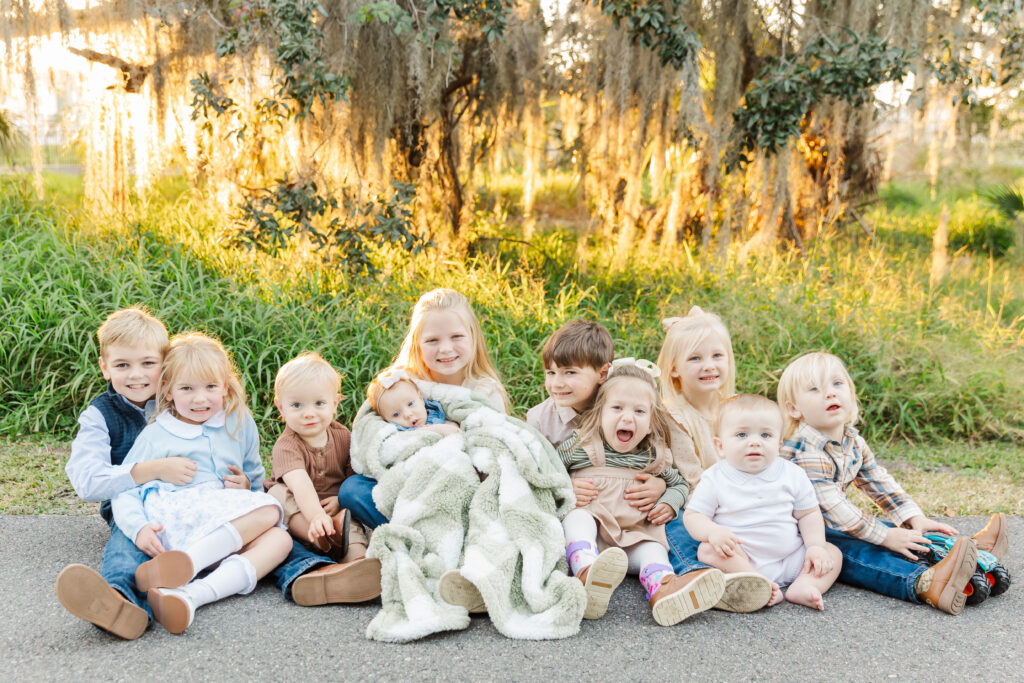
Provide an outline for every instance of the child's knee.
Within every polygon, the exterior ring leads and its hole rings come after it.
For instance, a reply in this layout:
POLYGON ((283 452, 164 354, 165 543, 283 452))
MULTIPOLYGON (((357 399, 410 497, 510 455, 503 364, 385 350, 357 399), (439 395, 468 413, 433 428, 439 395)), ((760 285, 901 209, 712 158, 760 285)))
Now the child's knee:
POLYGON ((289 554, 292 548, 292 542, 291 535, 282 528, 276 526, 267 530, 264 534, 265 541, 282 560, 289 554))
POLYGON ((256 509, 253 513, 255 518, 259 525, 268 528, 276 526, 281 520, 281 509, 275 505, 268 505, 256 509))

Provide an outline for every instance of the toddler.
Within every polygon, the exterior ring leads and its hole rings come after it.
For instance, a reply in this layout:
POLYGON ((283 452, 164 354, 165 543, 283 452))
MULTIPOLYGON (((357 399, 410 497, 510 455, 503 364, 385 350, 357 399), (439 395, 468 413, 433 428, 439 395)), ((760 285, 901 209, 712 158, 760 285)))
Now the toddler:
POLYGON ((399 368, 389 368, 377 376, 367 388, 367 399, 370 406, 382 419, 395 425, 399 431, 424 428, 442 435, 456 433, 460 430, 455 423, 447 421, 444 410, 439 402, 423 398, 422 393, 407 373, 399 368))
POLYGON ((380 595, 379 561, 365 559, 368 540, 362 526, 352 520, 348 510, 340 507, 337 497, 340 484, 354 473, 349 462, 350 431, 334 419, 340 398, 340 374, 319 354, 307 352, 285 363, 278 372, 275 381, 275 403, 286 425, 272 452, 272 478, 266 485, 269 494, 281 504, 288 529, 294 537, 317 548, 333 559, 346 565, 336 583, 346 589, 332 602, 360 602, 380 595))
POLYGON ((805 473, 792 463, 778 458, 782 432, 782 415, 776 403, 761 396, 742 394, 722 403, 717 417, 715 444, 722 459, 705 471, 684 512, 683 522, 694 539, 701 541, 698 551, 699 560, 726 572, 759 572, 773 583, 768 605, 775 605, 783 599, 780 586, 790 585, 784 596, 788 601, 821 610, 824 606, 822 595, 834 582, 840 570, 841 558, 838 548, 825 542, 824 524, 813 489, 805 473))
POLYGON ((929 568, 918 564, 915 551, 925 550, 927 541, 922 534, 933 531, 955 536, 959 533, 951 526, 926 518, 913 500, 878 462, 854 426, 859 414, 854 384, 842 361, 832 354, 817 352, 798 357, 784 371, 779 383, 778 398, 785 412, 787 439, 781 453, 804 469, 813 485, 827 528, 826 539, 839 548, 845 560, 838 581, 912 602, 924 602, 954 616, 963 610, 966 597, 962 592, 975 570, 977 548, 987 550, 1000 559, 1009 547, 1004 515, 996 514, 985 528, 972 538, 959 538, 944 560, 929 568), (890 517, 892 525, 858 509, 846 496, 846 488, 853 483, 890 517))
POLYGON ((685 480, 671 465, 671 455, 666 440, 668 419, 659 399, 655 379, 658 373, 654 364, 629 358, 616 360, 591 409, 586 413, 577 432, 558 447, 559 455, 573 478, 581 476, 593 479, 599 495, 586 506, 574 509, 563 520, 570 571, 583 582, 587 592, 587 606, 583 618, 596 619, 604 615, 612 593, 628 571, 638 572, 657 624, 670 626, 714 605, 721 595, 723 579, 720 571, 708 568, 686 579, 675 575, 669 565, 663 524, 674 518, 685 501, 689 488, 685 480), (664 479, 668 487, 656 506, 647 514, 625 504, 623 494, 640 469, 664 479), (598 534, 607 549, 598 554, 598 534))
POLYGON ((112 502, 115 523, 140 550, 155 558, 138 566, 135 578, 139 591, 148 591, 147 599, 155 618, 171 633, 181 633, 193 622, 195 608, 234 594, 251 593, 258 579, 270 572, 288 556, 292 543, 281 525, 281 507, 274 498, 262 492, 264 472, 259 453, 259 433, 246 405, 241 382, 224 348, 212 338, 196 332, 176 335, 171 341, 159 376, 157 418, 139 434, 124 462, 133 465, 171 456, 188 458, 196 464, 195 476, 186 486, 155 480, 119 494, 112 502), (195 579, 197 572, 218 562, 217 568, 203 579, 195 579))

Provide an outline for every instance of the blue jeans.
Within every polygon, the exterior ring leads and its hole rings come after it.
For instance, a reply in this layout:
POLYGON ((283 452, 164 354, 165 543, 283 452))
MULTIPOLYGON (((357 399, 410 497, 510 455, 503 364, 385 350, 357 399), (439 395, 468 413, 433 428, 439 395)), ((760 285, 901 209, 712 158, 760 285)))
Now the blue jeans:
POLYGON ((826 529, 826 541, 836 546, 842 552, 843 564, 838 579, 842 583, 865 589, 894 598, 915 603, 921 602, 914 593, 914 584, 927 567, 910 561, 898 554, 885 548, 832 529, 826 529))
POLYGON ((145 610, 152 621, 152 614, 144 593, 139 591, 135 582, 135 571, 139 565, 151 559, 121 532, 114 522, 110 522, 111 535, 104 549, 102 560, 101 574, 108 584, 131 602, 145 610))
POLYGON ((336 564, 331 559, 313 552, 306 548, 293 537, 293 545, 291 551, 284 561, 270 573, 285 599, 291 600, 291 585, 298 577, 319 566, 336 564))
POLYGON ((388 519, 381 514, 374 504, 372 497, 372 489, 376 486, 377 481, 359 474, 346 478, 340 486, 338 497, 340 506, 349 510, 353 519, 370 529, 374 529, 384 524, 388 523, 388 519))
POLYGON ((669 548, 669 556, 673 569, 678 576, 689 572, 710 567, 697 559, 697 550, 700 542, 693 539, 682 523, 682 510, 676 518, 666 524, 665 530, 669 548))

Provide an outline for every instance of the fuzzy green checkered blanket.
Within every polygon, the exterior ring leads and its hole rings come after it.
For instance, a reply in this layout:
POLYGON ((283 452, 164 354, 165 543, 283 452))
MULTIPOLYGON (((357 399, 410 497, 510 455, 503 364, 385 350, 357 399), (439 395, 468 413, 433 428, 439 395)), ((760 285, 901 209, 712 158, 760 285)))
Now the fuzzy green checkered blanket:
POLYGON ((563 533, 559 519, 575 505, 570 480, 553 448, 538 432, 520 420, 498 412, 462 387, 417 381, 425 397, 441 402, 449 419, 460 424, 462 433, 443 437, 427 430, 398 431, 363 404, 354 423, 351 457, 356 470, 379 481, 372 494, 377 507, 391 522, 375 530, 367 553, 382 562, 382 608, 367 628, 367 638, 395 642, 411 641, 440 631, 466 629, 470 620, 465 608, 445 603, 438 594, 438 579, 447 570, 456 569, 479 589, 495 627, 508 638, 553 639, 577 634, 587 598, 580 582, 566 574, 563 533))

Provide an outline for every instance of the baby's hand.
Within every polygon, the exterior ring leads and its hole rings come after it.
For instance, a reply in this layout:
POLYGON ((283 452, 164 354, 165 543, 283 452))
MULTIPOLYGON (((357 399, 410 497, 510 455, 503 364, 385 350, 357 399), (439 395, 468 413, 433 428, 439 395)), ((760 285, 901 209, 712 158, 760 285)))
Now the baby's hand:
POLYGON ((250 482, 246 475, 237 467, 232 465, 228 465, 228 469, 234 474, 223 477, 224 488, 250 489, 250 482))
POLYGON ((428 430, 444 436, 455 434, 457 434, 461 431, 458 425, 446 423, 442 424, 425 425, 422 429, 428 430))
POLYGON ((196 463, 189 458, 173 456, 161 459, 159 473, 157 478, 161 480, 175 485, 182 486, 189 484, 195 476, 196 470, 196 463))
POLYGON ((814 576, 821 577, 833 569, 833 563, 824 547, 820 546, 809 546, 806 551, 803 566, 800 573, 813 573, 814 576))
POLYGON ((882 544, 886 548, 903 555, 912 561, 916 562, 919 558, 914 553, 915 550, 923 552, 927 550, 928 541, 924 538, 920 532, 911 529, 893 528, 889 528, 887 532, 886 537, 882 544))
POLYGON ((577 479, 572 479, 573 489, 577 502, 577 507, 583 507, 587 505, 595 499, 598 493, 592 479, 577 479))
POLYGON ((675 516, 675 512, 669 504, 665 503, 659 503, 648 515, 648 520, 652 523, 658 525, 663 525, 672 520, 675 516))
POLYGON ((708 537, 708 542, 718 554, 727 557, 731 557, 737 554, 739 551, 741 543, 740 539, 728 529, 722 526, 719 526, 711 531, 708 537))
POLYGON ((636 507, 641 512, 649 512, 655 506, 667 487, 665 480, 660 477, 646 473, 638 473, 635 478, 641 483, 630 485, 625 491, 625 498, 631 507, 636 507))
POLYGON ((333 523, 330 517, 324 512, 317 515, 309 524, 308 536, 310 541, 314 542, 323 537, 329 535, 334 532, 333 523))
POLYGON ((319 501, 324 512, 328 515, 332 517, 340 511, 340 503, 336 497, 330 497, 319 501))
POLYGON ((162 525, 154 524, 151 523, 144 526, 138 533, 135 542, 137 547, 150 557, 154 557, 161 553, 165 550, 156 533, 163 529, 162 525))

